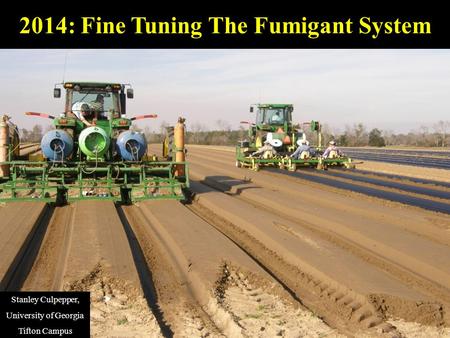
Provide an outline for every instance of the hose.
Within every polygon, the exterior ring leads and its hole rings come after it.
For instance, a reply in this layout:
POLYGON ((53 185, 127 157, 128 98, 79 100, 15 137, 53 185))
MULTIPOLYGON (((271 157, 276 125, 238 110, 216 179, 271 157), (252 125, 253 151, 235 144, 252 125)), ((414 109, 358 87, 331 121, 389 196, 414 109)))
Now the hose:
POLYGON ((59 163, 63 164, 64 162, 64 155, 65 143, 63 142, 61 143, 55 144, 55 146, 53 149, 53 157, 54 159, 58 159, 58 155, 61 154, 61 158, 60 161, 56 160, 51 161, 52 163, 48 171, 50 173, 51 173, 55 165, 55 163, 59 163))
POLYGON ((135 146, 131 145, 130 142, 127 142, 125 146, 130 148, 131 158, 132 156, 132 161, 137 161, 139 160, 139 156, 138 156, 140 148, 140 146, 139 145, 135 146))
POLYGON ((94 173, 95 173, 95 172, 98 167, 98 146, 96 146, 94 151, 96 156, 95 157, 95 165, 94 170, 92 170, 91 172, 85 171, 82 167, 81 169, 83 173, 90 175, 94 173))

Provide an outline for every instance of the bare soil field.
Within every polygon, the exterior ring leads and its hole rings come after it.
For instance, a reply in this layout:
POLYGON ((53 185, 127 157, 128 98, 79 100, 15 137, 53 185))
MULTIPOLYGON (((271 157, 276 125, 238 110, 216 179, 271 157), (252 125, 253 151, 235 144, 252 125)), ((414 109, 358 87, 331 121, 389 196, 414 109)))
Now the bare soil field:
MULTIPOLYGON (((310 181, 306 177, 292 177, 268 170, 254 172, 234 166, 233 148, 191 146, 189 152, 192 200, 187 203, 166 200, 141 202, 127 207, 107 201, 76 202, 64 207, 53 207, 40 203, 13 203, 0 205, 1 290, 82 290, 91 292, 91 337, 421 337, 450 337, 450 218, 447 214, 310 181)), ((435 169, 405 168, 402 173, 396 164, 386 168, 396 174, 445 181, 435 169)), ((418 192, 402 191, 405 195, 426 197, 431 202, 448 203, 443 197, 428 197, 418 192)), ((381 173, 382 169, 368 163, 364 169, 381 173)), ((450 191, 447 186, 432 187, 443 194, 450 191)), ((401 182, 417 189, 423 186, 417 182, 401 182)), ((358 182, 360 186, 373 187, 373 184, 358 182)), ((379 188, 388 191, 401 191, 396 188, 379 188)), ((158 155, 159 148, 151 147, 158 155)))

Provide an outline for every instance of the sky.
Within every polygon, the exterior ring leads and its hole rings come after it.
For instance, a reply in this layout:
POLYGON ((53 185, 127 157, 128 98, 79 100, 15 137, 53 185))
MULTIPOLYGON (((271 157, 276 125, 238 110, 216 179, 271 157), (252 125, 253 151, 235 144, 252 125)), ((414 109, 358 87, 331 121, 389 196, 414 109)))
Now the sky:
POLYGON ((135 97, 126 104, 129 116, 152 113, 158 114, 158 119, 141 122, 140 127, 149 126, 151 130, 158 130, 162 122, 175 123, 179 115, 185 117, 188 128, 201 125, 208 129, 217 129, 220 120, 237 129, 240 121, 252 121, 256 117, 249 113, 249 105, 256 103, 290 103, 294 105, 294 122, 318 120, 336 131, 343 131, 347 127, 361 122, 370 129, 376 127, 394 132, 406 132, 419 129, 423 125, 430 127, 440 120, 450 121, 450 50, 313 50, 272 50, 268 49, 248 50, 207 50, 155 49, 135 50, 125 49, 103 50, 14 50, 2 49, 0 53, 0 113, 8 113, 19 127, 29 128, 38 123, 47 124, 46 120, 24 116, 24 112, 33 111, 57 114, 64 110, 63 99, 53 99, 53 86, 64 81, 107 81, 133 84, 135 97))

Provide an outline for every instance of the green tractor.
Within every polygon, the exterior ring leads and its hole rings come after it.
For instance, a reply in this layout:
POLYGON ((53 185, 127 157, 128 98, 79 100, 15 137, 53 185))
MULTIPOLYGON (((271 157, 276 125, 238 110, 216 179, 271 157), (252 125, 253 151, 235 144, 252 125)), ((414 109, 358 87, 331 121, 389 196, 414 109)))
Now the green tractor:
MULTIPOLYGON (((128 85, 113 83, 67 82, 62 85, 66 92, 64 112, 56 116, 28 111, 26 115, 52 119, 54 129, 47 132, 41 140, 41 155, 34 154, 25 160, 16 156, 13 150, 17 148, 11 138, 5 137, 0 146, 8 151, 0 152, 0 201, 35 200, 65 204, 71 201, 89 199, 112 200, 127 204, 136 201, 151 199, 185 199, 185 190, 189 187, 188 168, 183 156, 177 156, 178 162, 164 158, 160 159, 147 155, 147 143, 144 134, 132 129, 132 123, 136 120, 158 117, 154 114, 126 117, 126 100, 134 97, 133 89, 128 85)), ((61 88, 55 85, 54 98, 61 98, 61 88)), ((0 135, 6 135, 8 126, 4 123, 0 127, 0 135)), ((184 124, 177 129, 184 134, 184 124)), ((184 139, 180 153, 184 154, 184 139)), ((184 135, 177 137, 182 140, 184 135)))
POLYGON ((322 158, 321 124, 317 121, 311 121, 303 125, 310 125, 311 131, 317 132, 317 148, 313 148, 297 159, 290 157, 303 143, 309 145, 309 141, 306 140, 306 135, 300 125, 294 125, 292 121, 293 104, 257 104, 250 107, 251 114, 256 110, 256 122, 254 123, 243 121, 241 123, 249 124, 248 135, 248 139, 239 141, 236 147, 236 167, 246 167, 256 171, 265 166, 277 167, 294 171, 299 167, 316 167, 320 169, 325 169, 329 166, 351 166, 351 158, 343 156, 331 158, 322 158))

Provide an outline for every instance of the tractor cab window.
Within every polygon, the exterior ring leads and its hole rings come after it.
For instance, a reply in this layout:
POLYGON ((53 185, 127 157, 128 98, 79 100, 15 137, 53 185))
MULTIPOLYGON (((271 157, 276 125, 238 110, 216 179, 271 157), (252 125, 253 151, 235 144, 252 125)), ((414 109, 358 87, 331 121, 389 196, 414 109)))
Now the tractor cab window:
POLYGON ((84 90, 78 91, 72 90, 72 107, 77 105, 84 104, 88 105, 92 112, 96 112, 99 118, 107 118, 107 113, 110 111, 119 112, 119 106, 118 93, 110 92, 104 92, 92 90, 84 90))
POLYGON ((286 111, 282 108, 261 108, 258 113, 257 119, 257 123, 262 124, 267 124, 271 125, 276 124, 283 125, 286 119, 285 112, 286 111))

